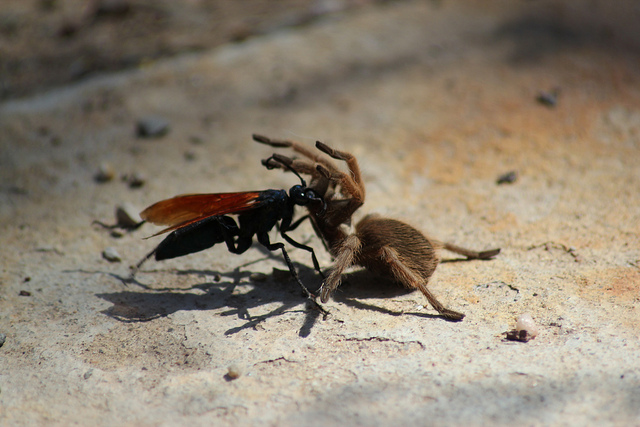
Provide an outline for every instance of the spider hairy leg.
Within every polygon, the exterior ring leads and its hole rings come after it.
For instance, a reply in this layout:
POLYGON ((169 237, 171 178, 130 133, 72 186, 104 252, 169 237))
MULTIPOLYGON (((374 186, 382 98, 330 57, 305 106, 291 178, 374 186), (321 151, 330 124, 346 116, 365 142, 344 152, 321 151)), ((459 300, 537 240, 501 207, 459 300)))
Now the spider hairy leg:
POLYGON ((496 256, 500 253, 501 249, 500 248, 483 251, 476 251, 465 248, 449 243, 444 243, 443 246, 446 250, 465 256, 469 259, 476 259, 487 260, 492 258, 496 256))

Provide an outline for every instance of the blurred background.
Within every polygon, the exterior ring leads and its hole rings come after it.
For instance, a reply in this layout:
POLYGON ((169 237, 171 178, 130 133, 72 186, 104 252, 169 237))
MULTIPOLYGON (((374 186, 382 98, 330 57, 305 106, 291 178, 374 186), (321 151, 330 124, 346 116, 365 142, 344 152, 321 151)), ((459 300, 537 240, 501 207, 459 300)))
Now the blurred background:
POLYGON ((230 42, 240 42, 257 35, 271 32, 280 28, 304 25, 325 15, 360 7, 381 0, 284 0, 280 1, 254 0, 235 1, 211 0, 156 1, 152 0, 2 0, 0 10, 0 100, 28 95, 50 88, 66 84, 100 73, 142 66, 149 61, 182 53, 203 51, 230 42))
MULTIPOLYGON (((236 1, 214 0, 87 0, 2 0, 0 11, 0 100, 28 95, 100 73, 143 66, 150 61, 183 53, 203 51, 230 42, 241 42, 249 38, 287 27, 301 26, 325 17, 380 3, 399 3, 407 0, 250 0, 236 1)), ((530 46, 534 51, 546 48, 545 44, 582 43, 587 41, 623 48, 640 46, 640 3, 635 0, 600 1, 594 0, 504 0, 504 8, 523 11, 522 20, 513 22, 511 28, 504 28, 514 36, 527 39, 538 46, 530 46)), ((446 4, 468 4, 471 8, 498 7, 501 2, 484 3, 473 0, 421 0, 436 7, 446 4)))

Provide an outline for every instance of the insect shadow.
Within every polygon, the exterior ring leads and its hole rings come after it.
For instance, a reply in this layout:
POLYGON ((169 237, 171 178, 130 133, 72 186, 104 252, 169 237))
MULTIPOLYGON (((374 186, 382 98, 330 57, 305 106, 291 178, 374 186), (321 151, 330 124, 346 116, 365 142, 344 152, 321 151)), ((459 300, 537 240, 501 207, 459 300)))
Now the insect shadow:
POLYGON ((337 302, 352 307, 359 310, 365 310, 372 311, 387 315, 396 316, 415 315, 420 317, 437 319, 441 315, 434 313, 409 312, 391 309, 384 306, 371 303, 366 301, 374 299, 387 300, 400 297, 416 292, 416 290, 408 288, 391 278, 383 277, 377 275, 365 269, 361 269, 346 273, 343 285, 336 292, 332 298, 337 302))
MULTIPOLYGON (((179 311, 199 310, 206 311, 216 310, 221 317, 236 316, 246 322, 242 325, 233 327, 226 331, 224 335, 231 335, 246 329, 252 329, 265 320, 292 312, 305 312, 305 319, 298 334, 303 337, 309 335, 313 326, 323 315, 317 310, 311 310, 301 303, 300 295, 302 291, 299 287, 292 286, 292 280, 277 281, 271 275, 264 281, 246 281, 254 273, 249 270, 239 270, 247 265, 235 268, 232 272, 223 272, 208 270, 182 270, 172 273, 181 276, 185 275, 210 278, 187 287, 182 286, 155 288, 129 276, 124 277, 111 273, 107 273, 125 284, 139 286, 144 290, 138 291, 129 289, 116 292, 95 294, 100 298, 113 304, 101 313, 121 322, 130 323, 146 322, 165 317, 179 311), (257 315, 252 314, 253 310, 274 303, 280 303, 277 307, 265 313, 257 315), (249 288, 246 292, 234 293, 238 287, 249 288), (201 290, 204 294, 194 294, 193 290, 201 290)), ((309 278, 315 277, 315 269, 303 266, 298 266, 300 277, 309 278)), ((156 270, 143 273, 150 274, 164 271, 156 270)))

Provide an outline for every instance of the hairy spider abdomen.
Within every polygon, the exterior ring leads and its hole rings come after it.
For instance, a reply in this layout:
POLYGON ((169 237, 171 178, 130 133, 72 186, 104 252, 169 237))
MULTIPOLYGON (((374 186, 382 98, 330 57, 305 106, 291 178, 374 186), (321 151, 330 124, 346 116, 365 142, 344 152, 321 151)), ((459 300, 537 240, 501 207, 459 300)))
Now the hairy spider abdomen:
POLYGON ((406 286, 414 288, 402 277, 398 277, 398 272, 393 263, 387 262, 389 251, 393 252, 399 261, 416 276, 426 282, 431 276, 440 262, 436 252, 437 246, 419 231, 410 225, 394 219, 384 218, 374 215, 368 215, 356 225, 356 233, 362 242, 362 250, 357 258, 356 263, 361 265, 379 274, 395 278, 400 281, 406 286))

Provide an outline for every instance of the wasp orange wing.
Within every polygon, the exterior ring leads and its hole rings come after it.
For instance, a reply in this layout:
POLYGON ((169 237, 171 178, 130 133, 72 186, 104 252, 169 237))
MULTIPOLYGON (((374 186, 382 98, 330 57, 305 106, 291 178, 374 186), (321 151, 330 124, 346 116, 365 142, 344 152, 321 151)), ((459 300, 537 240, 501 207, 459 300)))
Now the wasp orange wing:
POLYGON ((197 194, 190 194, 178 196, 158 202, 148 207, 140 213, 141 218, 154 224, 170 226, 154 235, 162 234, 185 226, 211 216, 241 213, 256 208, 261 205, 260 198, 261 192, 239 192, 237 193, 197 194))

